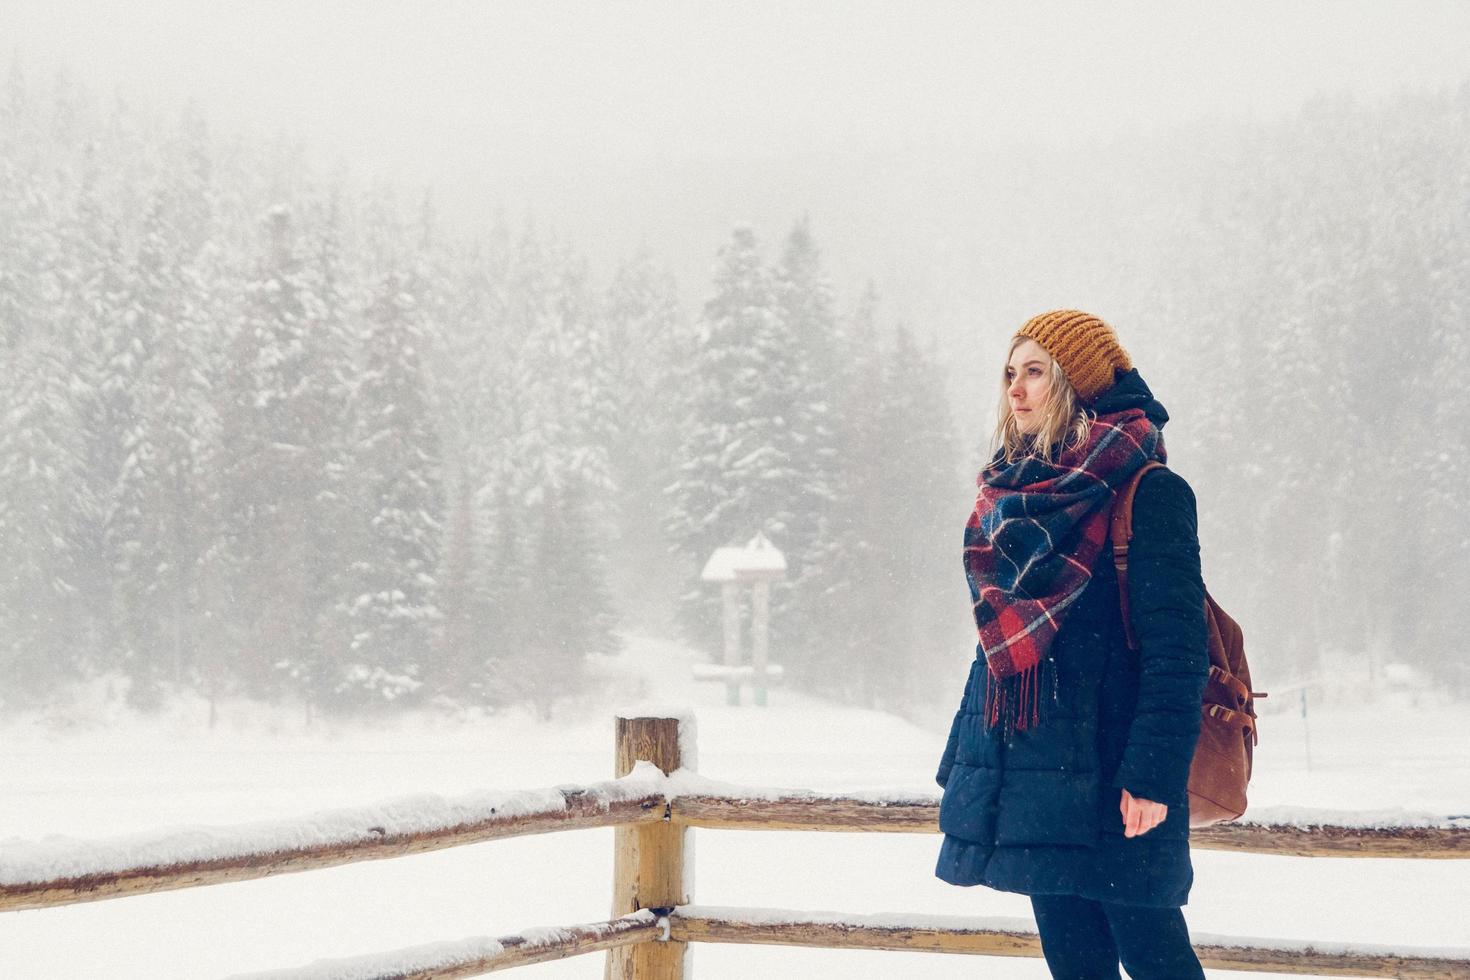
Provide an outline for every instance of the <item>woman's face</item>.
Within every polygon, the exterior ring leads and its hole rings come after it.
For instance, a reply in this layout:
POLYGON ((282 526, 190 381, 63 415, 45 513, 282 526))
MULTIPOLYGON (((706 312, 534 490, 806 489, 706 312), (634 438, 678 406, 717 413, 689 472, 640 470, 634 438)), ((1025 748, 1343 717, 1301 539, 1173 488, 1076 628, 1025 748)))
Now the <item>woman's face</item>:
POLYGON ((1052 358, 1035 340, 1028 338, 1015 348, 1005 369, 1007 384, 1006 395, 1019 431, 1028 434, 1037 431, 1041 424, 1040 411, 1050 388, 1050 367, 1052 358))

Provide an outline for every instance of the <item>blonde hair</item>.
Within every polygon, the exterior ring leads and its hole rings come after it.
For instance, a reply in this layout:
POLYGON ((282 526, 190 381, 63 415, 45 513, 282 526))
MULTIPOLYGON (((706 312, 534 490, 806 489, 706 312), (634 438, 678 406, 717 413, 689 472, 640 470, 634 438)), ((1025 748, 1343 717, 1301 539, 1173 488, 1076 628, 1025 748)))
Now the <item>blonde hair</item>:
MULTIPOLYGON (((1075 389, 1068 380, 1059 362, 1048 353, 1049 388, 1043 403, 1038 407, 1041 423, 1034 436, 1025 434, 1019 430, 1007 393, 1010 384, 1002 367, 998 419, 992 442, 992 454, 1003 449, 1005 463, 1011 463, 1025 456, 1034 456, 1048 463, 1053 462, 1060 451, 1085 442, 1092 416, 1083 405, 1075 389)), ((1017 347, 1031 337, 1016 335, 1007 349, 1006 365, 1017 347)))

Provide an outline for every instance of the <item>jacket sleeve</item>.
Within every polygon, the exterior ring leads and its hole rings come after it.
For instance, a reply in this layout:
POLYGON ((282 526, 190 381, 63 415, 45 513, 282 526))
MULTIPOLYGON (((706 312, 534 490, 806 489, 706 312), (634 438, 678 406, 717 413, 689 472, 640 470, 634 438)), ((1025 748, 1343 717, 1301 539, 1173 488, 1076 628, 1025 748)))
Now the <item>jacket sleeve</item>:
POLYGON ((1139 646, 1139 683, 1136 709, 1114 785, 1139 797, 1175 807, 1186 804, 1188 773, 1199 732, 1201 698, 1208 671, 1207 638, 1194 494, 1186 481, 1170 470, 1155 470, 1143 477, 1134 500, 1133 537, 1129 547, 1128 592, 1132 623, 1139 646))
POLYGON ((976 661, 972 662, 959 707, 953 717, 946 743, 936 775, 936 781, 942 788, 946 787, 948 777, 954 763, 958 742, 960 724, 963 717, 970 709, 970 691, 975 678, 976 663, 984 662, 979 659, 983 656, 977 643, 976 661))

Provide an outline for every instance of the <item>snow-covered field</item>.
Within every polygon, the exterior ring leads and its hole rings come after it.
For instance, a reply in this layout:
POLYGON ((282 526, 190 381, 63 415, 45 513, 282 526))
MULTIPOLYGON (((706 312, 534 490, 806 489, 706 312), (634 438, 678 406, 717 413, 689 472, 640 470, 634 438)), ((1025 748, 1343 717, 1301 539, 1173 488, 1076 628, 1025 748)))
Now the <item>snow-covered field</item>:
MULTIPOLYGON (((945 734, 882 714, 833 706, 777 688, 767 709, 725 707, 722 687, 690 680, 692 655, 675 645, 635 638, 627 655, 607 663, 598 698, 565 707, 552 725, 523 716, 472 719, 423 716, 388 724, 304 728, 295 715, 225 714, 212 732, 192 705, 147 722, 114 714, 110 723, 59 729, 31 717, 0 726, 0 850, 56 834, 89 839, 190 825, 278 819, 420 793, 453 795, 606 780, 612 773, 612 713, 645 705, 683 708, 698 716, 698 769, 712 778, 763 786, 935 792, 932 775, 945 734)), ((0 914, 0 978, 210 978, 433 942, 603 919, 609 915, 612 831, 604 829, 522 838, 270 879, 51 909, 0 914)), ((1470 865, 1464 862, 1273 858, 1196 851, 1196 886, 1187 914, 1196 932, 1415 946, 1470 946, 1470 865)), ((1470 814, 1470 706, 1312 708, 1308 766, 1304 721, 1297 710, 1264 718, 1252 804, 1470 814)), ((949 886, 932 877, 937 836, 694 831, 695 903, 868 913, 1030 916, 1024 897, 949 886)), ((699 980, 750 976, 874 978, 1046 977, 1041 961, 773 947, 698 945, 690 961, 699 980)), ((602 977, 603 955, 596 954, 515 971, 528 979, 602 977)), ((962 666, 933 683, 958 694, 962 666)))

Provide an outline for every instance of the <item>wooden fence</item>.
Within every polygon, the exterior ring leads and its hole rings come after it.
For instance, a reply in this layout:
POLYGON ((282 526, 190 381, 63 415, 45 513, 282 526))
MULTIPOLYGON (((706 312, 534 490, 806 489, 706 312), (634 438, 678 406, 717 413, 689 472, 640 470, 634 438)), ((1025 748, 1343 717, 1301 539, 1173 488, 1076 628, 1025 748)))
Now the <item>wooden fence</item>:
MULTIPOLYGON (((616 781, 482 800, 396 823, 373 811, 343 811, 320 840, 301 843, 299 834, 241 833, 236 840, 225 834, 197 853, 163 835, 151 844, 132 840, 110 855, 105 846, 81 848, 74 855, 43 854, 28 873, 24 860, 0 865, 0 911, 48 907, 254 878, 411 854, 507 837, 604 826, 615 827, 612 917, 605 921, 444 943, 272 973, 271 978, 308 977, 324 972, 393 980, 461 977, 606 950, 605 980, 680 980, 688 976, 683 955, 691 942, 746 943, 1039 957, 1040 946, 1030 920, 903 915, 872 916, 695 905, 685 881, 686 835, 692 828, 842 832, 937 833, 938 797, 833 795, 802 791, 734 793, 724 784, 706 784, 681 765, 681 732, 678 718, 618 718, 616 726, 616 781), (55 873, 81 861, 86 870, 55 873), (138 859, 152 851, 166 860, 138 859)), ((1369 827, 1256 823, 1220 826, 1192 833, 1192 847, 1279 855, 1456 859, 1470 858, 1470 820, 1445 818, 1422 826, 1369 827)), ((1470 978, 1470 949, 1398 950, 1381 947, 1253 941, 1195 934, 1195 946, 1206 968, 1295 974, 1421 978, 1470 978)))

